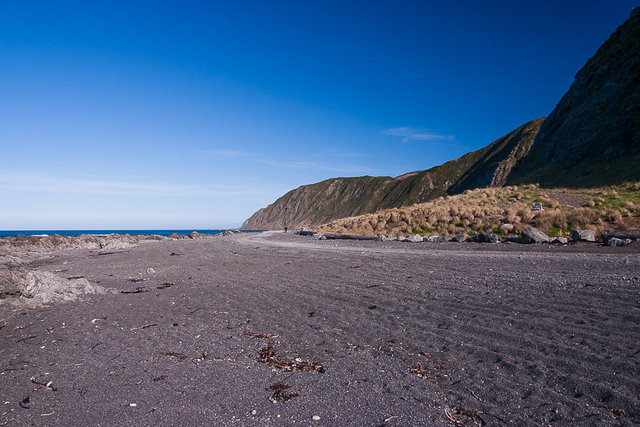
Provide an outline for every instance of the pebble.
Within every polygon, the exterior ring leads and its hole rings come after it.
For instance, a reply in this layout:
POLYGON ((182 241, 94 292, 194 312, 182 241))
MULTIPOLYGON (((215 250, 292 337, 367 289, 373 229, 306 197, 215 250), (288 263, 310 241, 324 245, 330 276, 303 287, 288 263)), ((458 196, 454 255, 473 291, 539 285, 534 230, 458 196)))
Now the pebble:
POLYGON ((251 413, 251 414, 255 416, 256 414, 257 416, 257 411, 256 410, 252 410, 251 413))
POLYGON ((319 421, 320 420, 320 416, 316 415, 315 415, 311 418, 315 421, 319 421))
POLYGON ((130 403, 129 407, 130 406, 131 407, 135 407, 138 405, 135 403, 130 403))

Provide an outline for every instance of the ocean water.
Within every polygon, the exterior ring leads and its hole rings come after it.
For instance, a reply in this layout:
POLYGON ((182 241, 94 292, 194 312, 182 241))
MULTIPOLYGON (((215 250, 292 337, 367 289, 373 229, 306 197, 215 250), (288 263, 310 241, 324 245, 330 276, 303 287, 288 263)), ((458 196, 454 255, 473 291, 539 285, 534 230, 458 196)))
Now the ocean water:
MULTIPOLYGON (((15 236, 19 234, 30 236, 48 236, 57 234, 67 236, 77 236, 83 234, 87 234, 97 236, 103 236, 111 234, 148 235, 157 235, 168 236, 175 233, 187 235, 193 231, 203 234, 209 234, 213 235, 223 233, 226 229, 191 229, 187 230, 0 230, 0 237, 15 236)), ((230 229, 233 231, 256 232, 259 230, 248 230, 230 229)))

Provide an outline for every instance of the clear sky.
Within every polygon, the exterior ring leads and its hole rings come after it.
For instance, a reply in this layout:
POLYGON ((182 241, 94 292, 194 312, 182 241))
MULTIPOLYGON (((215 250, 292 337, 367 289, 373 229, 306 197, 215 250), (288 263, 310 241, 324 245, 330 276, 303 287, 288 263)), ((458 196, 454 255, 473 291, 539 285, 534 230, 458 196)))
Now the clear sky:
POLYGON ((0 0, 0 229, 215 228, 236 225, 292 188, 337 176, 397 175, 434 166, 486 145, 529 120, 548 115, 572 83, 575 74, 629 14, 635 2, 620 0, 586 1, 276 1, 46 1, 0 0))

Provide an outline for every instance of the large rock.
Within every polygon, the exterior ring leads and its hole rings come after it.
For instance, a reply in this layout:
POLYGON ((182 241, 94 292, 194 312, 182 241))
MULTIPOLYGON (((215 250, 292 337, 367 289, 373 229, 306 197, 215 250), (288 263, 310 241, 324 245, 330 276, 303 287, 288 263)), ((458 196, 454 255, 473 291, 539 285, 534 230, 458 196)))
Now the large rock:
POLYGON ((416 243, 423 242, 423 237, 417 234, 413 234, 415 235, 408 235, 402 240, 406 242, 411 242, 416 243))
POLYGON ((472 242, 487 243, 496 243, 500 242, 500 237, 495 234, 491 233, 482 233, 467 239, 472 242))
POLYGON ((442 243, 451 241, 451 238, 447 236, 435 235, 431 235, 433 236, 429 236, 426 240, 429 242, 442 243))
POLYGON ((62 302, 75 300, 85 294, 103 294, 108 292, 105 288, 91 283, 84 278, 67 279, 52 273, 43 271, 29 271, 21 269, 10 269, 5 267, 0 269, 0 301, 21 306, 34 307, 40 304, 47 304, 55 302, 62 302))
POLYGON ((553 239, 551 243, 558 244, 567 244, 568 242, 568 238, 560 236, 558 236, 553 239))
POLYGON ((632 241, 631 239, 620 239, 615 237, 611 237, 607 242, 607 246, 613 246, 611 247, 620 246, 625 246, 629 245, 632 241))
POLYGON ((640 241, 640 229, 628 229, 624 230, 603 230, 601 233, 603 240, 607 241, 613 237, 624 240, 625 239, 640 241))
POLYGON ((551 241, 551 238, 545 233, 534 227, 526 227, 521 233, 521 239, 522 243, 546 243, 551 241))
POLYGON ((595 232, 592 230, 573 230, 572 235, 572 239, 575 241, 580 241, 595 242, 595 232))

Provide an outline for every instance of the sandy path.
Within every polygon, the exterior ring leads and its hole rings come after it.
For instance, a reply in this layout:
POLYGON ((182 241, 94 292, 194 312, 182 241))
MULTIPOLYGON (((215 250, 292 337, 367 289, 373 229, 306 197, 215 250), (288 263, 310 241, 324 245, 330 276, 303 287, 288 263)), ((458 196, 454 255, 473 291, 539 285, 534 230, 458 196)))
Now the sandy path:
POLYGON ((64 252, 52 259, 33 263, 31 267, 70 276, 84 276, 93 283, 128 293, 141 286, 144 292, 87 297, 84 301, 14 312, 3 305, 0 312, 0 424, 56 423, 123 424, 212 423, 230 425, 446 425, 452 419, 468 423, 496 425, 630 425, 640 418, 640 256, 636 244, 626 248, 459 244, 406 244, 394 242, 313 241, 309 238, 279 233, 150 243, 104 257, 88 251, 64 252), (257 361, 259 351, 269 345, 284 358, 296 357, 323 365, 325 372, 286 372, 257 361), (267 388, 280 381, 291 387, 285 393, 299 393, 286 402, 272 403, 267 388), (274 334, 277 338, 256 338, 246 334, 274 334), (132 283, 129 278, 146 278, 132 283))

